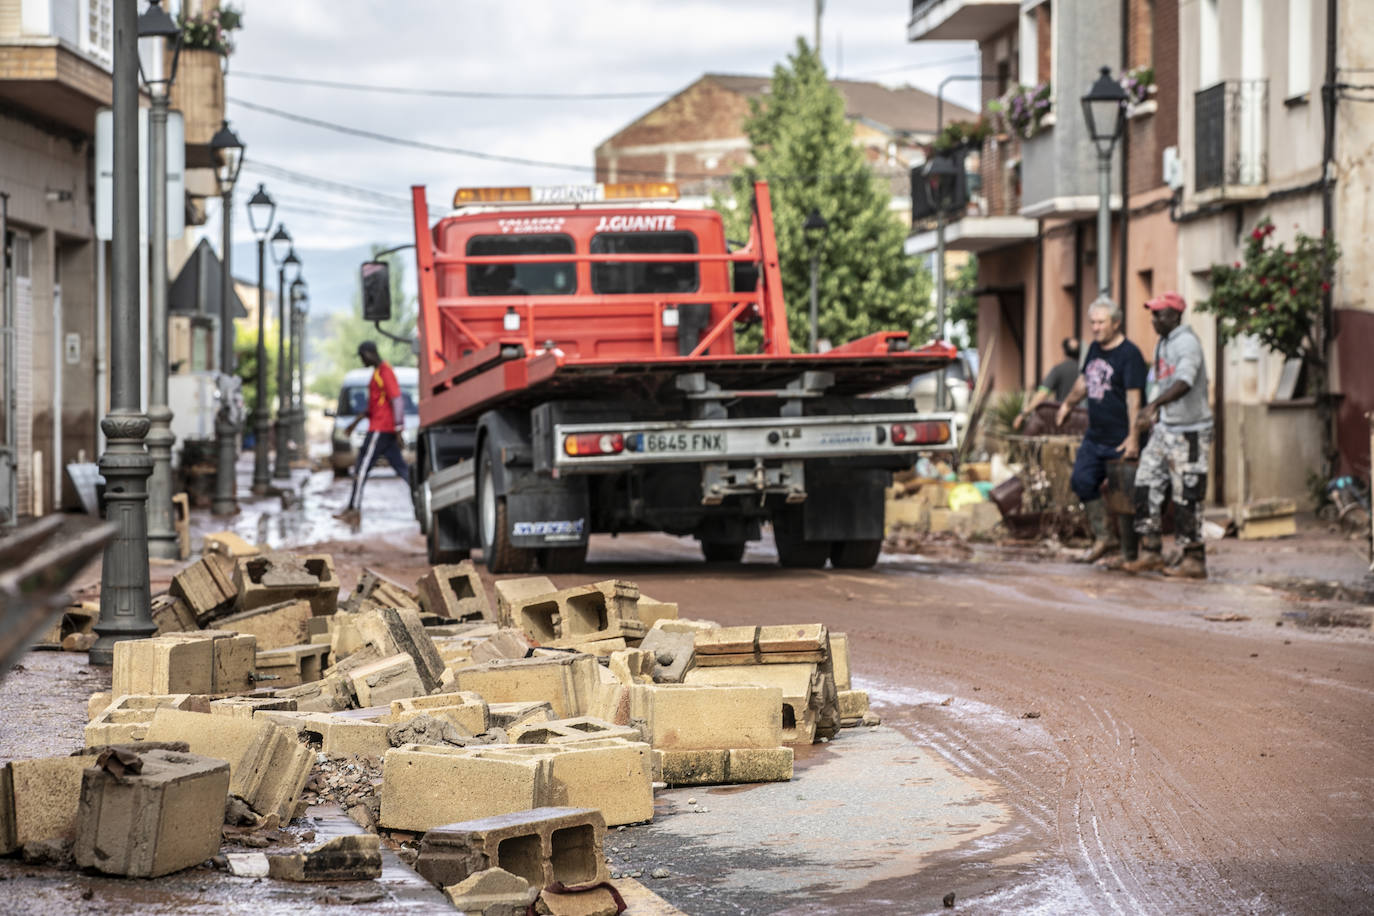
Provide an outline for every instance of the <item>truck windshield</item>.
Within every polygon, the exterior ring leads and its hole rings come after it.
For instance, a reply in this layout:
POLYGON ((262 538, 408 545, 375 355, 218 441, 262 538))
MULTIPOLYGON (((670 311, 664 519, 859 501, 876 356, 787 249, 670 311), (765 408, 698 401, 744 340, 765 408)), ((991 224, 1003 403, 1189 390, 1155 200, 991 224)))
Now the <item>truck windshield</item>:
MULTIPOLYGON (((467 289, 470 296, 570 295, 576 293, 576 270, 573 262, 561 263, 507 264, 472 264, 467 266, 467 289)), ((573 237, 563 234, 533 234, 529 235, 477 235, 468 240, 465 252, 470 256, 503 256, 571 254, 575 251, 573 237)))
MULTIPOLYGON (((591 273, 592 290, 598 294, 688 293, 700 288, 697 263, 643 263, 593 263, 591 273)), ((603 233, 593 236, 590 247, 592 254, 691 254, 697 252, 697 240, 693 232, 669 232, 603 233)))

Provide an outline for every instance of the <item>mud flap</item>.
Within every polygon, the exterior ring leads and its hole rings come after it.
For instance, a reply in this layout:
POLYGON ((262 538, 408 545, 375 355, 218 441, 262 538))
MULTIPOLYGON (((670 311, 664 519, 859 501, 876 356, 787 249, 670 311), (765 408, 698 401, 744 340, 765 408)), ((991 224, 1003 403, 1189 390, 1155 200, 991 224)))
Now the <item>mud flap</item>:
POLYGON ((507 512, 512 529, 510 539, 513 546, 521 548, 562 548, 580 546, 586 543, 590 532, 589 497, 585 478, 567 478, 560 480, 546 480, 528 475, 522 478, 506 496, 507 512))
POLYGON ((803 532, 805 540, 826 542, 882 539, 883 532, 885 488, 891 481, 891 471, 860 468, 818 467, 809 462, 806 466, 806 480, 807 498, 801 505, 803 513, 803 532))

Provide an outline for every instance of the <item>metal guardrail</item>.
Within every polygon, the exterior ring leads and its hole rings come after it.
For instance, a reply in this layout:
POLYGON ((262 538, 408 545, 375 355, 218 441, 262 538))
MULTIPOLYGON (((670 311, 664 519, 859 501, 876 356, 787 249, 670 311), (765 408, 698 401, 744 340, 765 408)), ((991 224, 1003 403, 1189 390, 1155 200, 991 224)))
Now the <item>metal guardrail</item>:
POLYGON ((1250 79, 1224 81, 1194 93, 1195 151, 1195 191, 1233 187, 1254 187, 1267 183, 1267 135, 1268 79, 1250 79))

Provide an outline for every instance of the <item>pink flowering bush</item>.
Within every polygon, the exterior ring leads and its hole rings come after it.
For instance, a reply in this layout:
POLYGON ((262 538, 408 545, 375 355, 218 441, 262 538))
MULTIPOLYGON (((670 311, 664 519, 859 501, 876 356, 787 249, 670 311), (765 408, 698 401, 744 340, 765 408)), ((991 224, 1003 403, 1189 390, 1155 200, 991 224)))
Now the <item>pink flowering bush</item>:
POLYGON ((178 24, 182 30, 182 49, 195 49, 212 50, 226 57, 233 52, 233 43, 230 33, 242 27, 242 12, 234 7, 226 6, 188 17, 183 14, 178 16, 178 24))
POLYGON ((1051 84, 1047 81, 1033 87, 1015 86, 1000 98, 988 103, 987 110, 1006 132, 1013 132, 1027 139, 1033 138, 1039 130, 1044 117, 1051 112, 1052 104, 1051 84))

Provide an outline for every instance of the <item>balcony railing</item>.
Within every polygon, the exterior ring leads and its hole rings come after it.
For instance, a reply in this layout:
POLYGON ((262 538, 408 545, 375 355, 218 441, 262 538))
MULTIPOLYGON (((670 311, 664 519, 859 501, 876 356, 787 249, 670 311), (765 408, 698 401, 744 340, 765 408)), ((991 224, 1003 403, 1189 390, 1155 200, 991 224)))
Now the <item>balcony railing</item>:
POLYGON ((1195 190, 1202 191, 1232 187, 1259 187, 1267 183, 1267 129, 1268 83, 1266 79, 1228 80, 1194 93, 1195 135, 1195 190))

